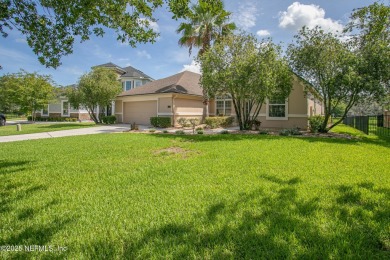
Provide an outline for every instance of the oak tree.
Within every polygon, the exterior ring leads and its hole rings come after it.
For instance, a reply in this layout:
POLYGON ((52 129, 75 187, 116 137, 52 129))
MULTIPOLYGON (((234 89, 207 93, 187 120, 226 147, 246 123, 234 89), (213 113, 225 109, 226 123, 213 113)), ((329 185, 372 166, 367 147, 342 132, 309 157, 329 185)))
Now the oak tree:
POLYGON ((258 42, 256 38, 251 35, 242 34, 228 36, 224 38, 213 46, 199 57, 202 72, 201 83, 202 88, 213 97, 220 95, 230 95, 232 99, 238 122, 241 130, 246 130, 251 128, 253 123, 257 118, 263 104, 265 103, 266 99, 277 98, 286 99, 292 88, 292 74, 285 59, 281 55, 281 47, 269 41, 258 42))

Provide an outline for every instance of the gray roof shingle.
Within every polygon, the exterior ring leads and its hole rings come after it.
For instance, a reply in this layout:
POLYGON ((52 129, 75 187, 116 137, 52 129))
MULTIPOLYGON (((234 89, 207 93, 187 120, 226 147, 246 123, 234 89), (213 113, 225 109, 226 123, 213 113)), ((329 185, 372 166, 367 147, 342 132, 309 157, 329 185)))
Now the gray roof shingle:
POLYGON ((134 77, 145 78, 152 79, 152 78, 141 71, 131 66, 126 67, 122 68, 125 72, 126 73, 120 76, 122 77, 134 77))
POLYGON ((178 93, 185 94, 202 96, 202 90, 199 83, 200 77, 201 75, 193 72, 185 71, 166 78, 161 79, 146 83, 145 85, 123 92, 118 96, 127 96, 140 95, 162 93, 178 93))

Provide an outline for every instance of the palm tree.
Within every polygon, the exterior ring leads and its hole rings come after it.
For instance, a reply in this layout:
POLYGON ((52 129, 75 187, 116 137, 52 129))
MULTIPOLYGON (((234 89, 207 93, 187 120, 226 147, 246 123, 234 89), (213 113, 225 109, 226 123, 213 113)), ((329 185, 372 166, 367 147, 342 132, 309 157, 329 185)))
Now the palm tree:
MULTIPOLYGON (((179 40, 179 45, 188 47, 190 56, 194 46, 199 48, 198 57, 200 56, 210 48, 213 43, 219 40, 223 37, 233 33, 236 28, 235 23, 228 23, 230 12, 225 11, 223 3, 221 0, 199 0, 198 5, 193 5, 187 17, 189 21, 187 23, 183 22, 179 26, 176 33, 181 33, 181 37, 179 40)), ((203 91, 203 103, 204 105, 202 122, 208 115, 208 105, 209 101, 207 92, 203 91)))

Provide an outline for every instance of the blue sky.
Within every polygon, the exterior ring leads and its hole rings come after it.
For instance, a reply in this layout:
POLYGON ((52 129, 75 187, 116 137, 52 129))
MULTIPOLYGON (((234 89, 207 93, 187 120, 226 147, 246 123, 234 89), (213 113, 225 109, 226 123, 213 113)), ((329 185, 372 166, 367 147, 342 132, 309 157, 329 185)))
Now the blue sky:
MULTIPOLYGON (((56 69, 50 69, 40 64, 32 51, 27 44, 24 37, 16 31, 10 31, 8 38, 1 38, 0 47, 0 63, 4 69, 0 71, 0 75, 17 72, 21 68, 30 72, 37 71, 38 73, 51 75, 58 85, 67 85, 75 83, 82 74, 89 71, 91 67, 108 62, 112 62, 122 67, 130 65, 142 71, 155 79, 166 77, 186 69, 194 71, 198 70, 188 53, 188 49, 179 47, 177 43, 179 38, 176 30, 180 22, 171 19, 171 15, 164 6, 158 10, 155 15, 158 20, 154 27, 161 35, 155 44, 140 44, 135 48, 117 42, 114 32, 107 30, 104 37, 95 37, 85 43, 76 43, 74 47, 74 53, 62 58, 62 65, 56 69)), ((272 1, 266 0, 225 0, 225 8, 232 13, 231 19, 241 29, 256 35, 260 39, 264 37, 272 37, 274 42, 280 43, 284 46, 292 42, 293 36, 303 24, 311 27, 319 25, 328 30, 333 31, 341 30, 348 21, 349 16, 353 9, 369 5, 375 2, 370 0, 358 0, 298 1, 276 0, 272 1)))

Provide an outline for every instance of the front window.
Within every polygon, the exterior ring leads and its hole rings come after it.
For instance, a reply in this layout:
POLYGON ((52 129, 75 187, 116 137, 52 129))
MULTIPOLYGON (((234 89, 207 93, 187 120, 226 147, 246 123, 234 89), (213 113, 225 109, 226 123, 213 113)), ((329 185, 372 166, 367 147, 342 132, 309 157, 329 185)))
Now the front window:
POLYGON ((70 105, 68 101, 62 101, 62 116, 69 116, 70 109, 70 105))
POLYGON ((44 116, 48 116, 49 114, 49 105, 44 105, 42 111, 41 115, 44 116))
POLYGON ((132 81, 125 81, 125 91, 127 91, 131 89, 132 87, 132 81))
POLYGON ((286 116, 286 100, 283 98, 274 98, 269 100, 268 111, 268 115, 269 117, 280 118, 285 118, 286 116))
POLYGON ((142 81, 140 80, 135 80, 135 87, 143 86, 142 85, 142 81))
POLYGON ((230 96, 228 95, 224 95, 226 96, 217 97, 216 102, 216 114, 217 116, 221 115, 226 116, 230 116, 232 111, 232 101, 230 96))

